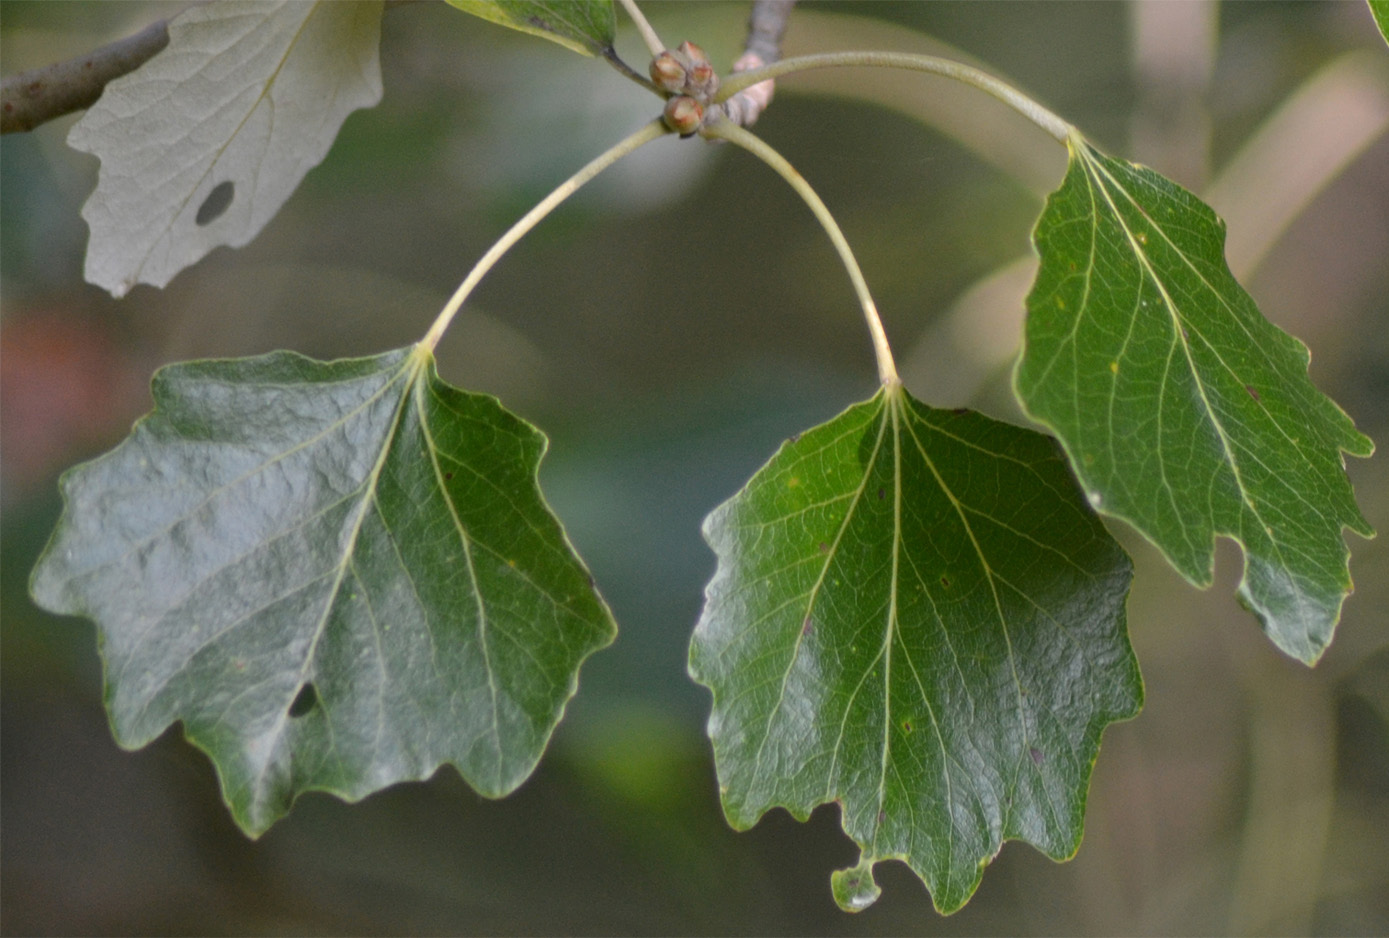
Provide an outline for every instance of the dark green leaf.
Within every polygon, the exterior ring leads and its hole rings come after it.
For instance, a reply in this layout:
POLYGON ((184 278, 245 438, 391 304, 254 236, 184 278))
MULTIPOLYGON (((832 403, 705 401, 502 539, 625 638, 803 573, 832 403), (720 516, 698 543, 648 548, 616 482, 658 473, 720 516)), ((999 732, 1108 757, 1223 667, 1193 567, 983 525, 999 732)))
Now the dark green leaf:
POLYGON ((1033 236, 1042 262, 1029 298, 1025 348, 1015 376, 1016 393, 1030 415, 1057 432, 1094 507, 1133 524, 1194 584, 1210 585, 1216 535, 1233 537, 1247 555, 1239 594, 1280 649, 1311 664, 1330 642, 1344 597, 1351 589, 1342 526, 1367 536, 1373 533, 1357 508, 1344 469, 1342 451, 1368 457, 1374 446, 1339 408, 1309 382, 1307 348, 1266 321, 1224 261, 1224 225, 1199 199, 1149 169, 1106 157, 1075 139, 1065 183, 1048 200, 1033 236))
POLYGON ((734 828, 745 829, 776 805, 803 819, 820 803, 840 802, 844 830, 861 846, 860 864, 833 876, 834 897, 849 911, 864 908, 877 897, 872 864, 902 858, 927 883, 938 910, 953 911, 966 902, 1004 839, 1026 839, 1056 859, 1071 856, 1079 845, 1089 776, 1104 726, 1137 713, 1143 690, 1125 627, 1124 602, 1131 576, 1130 562, 1083 501, 1053 440, 973 413, 928 409, 896 385, 786 444, 741 492, 706 519, 705 535, 720 560, 691 646, 690 674, 714 692, 710 726, 725 811, 734 828))
POLYGON ((611 52, 615 37, 615 16, 611 0, 448 0, 449 4, 459 9, 498 24, 550 39, 571 49, 588 55, 601 56, 611 52))
POLYGON ((489 397, 459 391, 438 379, 430 353, 417 346, 366 359, 322 363, 283 351, 252 359, 187 363, 160 370, 154 381, 155 409, 114 452, 70 471, 62 483, 67 509, 31 583, 36 600, 49 610, 91 617, 98 625, 106 667, 106 699, 114 734, 125 747, 143 746, 180 719, 190 740, 212 756, 235 819, 253 836, 265 831, 304 790, 322 790, 355 800, 397 781, 426 778, 446 761, 489 798, 513 791, 533 769, 576 686, 579 663, 615 635, 611 617, 538 490, 536 472, 546 439, 489 397))

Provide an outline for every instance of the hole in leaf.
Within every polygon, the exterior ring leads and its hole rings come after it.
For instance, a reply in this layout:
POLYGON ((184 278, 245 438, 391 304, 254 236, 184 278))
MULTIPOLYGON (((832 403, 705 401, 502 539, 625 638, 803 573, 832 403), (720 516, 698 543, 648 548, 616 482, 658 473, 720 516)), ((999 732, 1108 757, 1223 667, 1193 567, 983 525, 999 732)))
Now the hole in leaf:
POLYGON ((306 715, 315 708, 318 702, 316 690, 312 683, 307 683, 301 687, 298 693, 290 705, 288 712, 289 717, 296 718, 306 715))
POLYGON ((201 227, 207 225, 224 214, 233 201, 235 193, 235 187, 233 181, 224 181, 216 186, 210 191, 197 211, 195 218, 196 224, 201 227))

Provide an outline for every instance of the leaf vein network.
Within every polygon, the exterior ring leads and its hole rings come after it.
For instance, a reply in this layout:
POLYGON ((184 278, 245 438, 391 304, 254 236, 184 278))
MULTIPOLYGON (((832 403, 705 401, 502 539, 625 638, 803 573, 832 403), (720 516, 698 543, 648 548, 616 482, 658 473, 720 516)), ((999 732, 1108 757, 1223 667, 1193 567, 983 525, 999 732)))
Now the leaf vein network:
MULTIPOLYGON (((273 466, 318 442, 345 425, 383 396, 408 369, 403 367, 399 374, 386 381, 377 391, 310 437, 283 451, 276 453, 236 478, 208 490, 206 496, 160 529, 133 543, 118 555, 99 567, 92 568, 88 573, 118 564, 150 543, 167 535, 180 524, 187 521, 222 494, 261 474, 273 466)), ((340 504, 360 492, 360 485, 345 494, 336 504, 340 504)), ((293 530, 297 525, 292 525, 273 536, 293 530)), ((139 421, 143 425, 154 415, 139 421)), ((388 428, 388 435, 393 429, 388 428)))
MULTIPOLYGON (((478 640, 483 659, 491 704, 490 734, 496 756, 494 789, 502 788, 503 756, 500 733, 499 693, 497 688, 492 654, 488 640, 489 618, 479 583, 469 535, 452 500, 446 496, 444 500, 448 507, 450 518, 458 534, 476 608, 478 640)), ((438 448, 430 430, 422 398, 422 383, 417 383, 413 395, 417 419, 427 443, 427 449, 439 489, 446 492, 444 474, 438 459, 438 448)))
MULTIPOLYGON (((1128 224, 1119 211, 1108 188, 1101 184, 1101 188, 1119 225, 1125 234, 1136 259, 1160 293, 1171 317, 1175 343, 1179 343, 1208 420, 1220 440, 1230 470, 1233 475, 1240 498, 1262 528, 1268 531, 1268 526, 1249 492, 1230 437, 1212 402, 1183 330, 1186 322, 1165 284, 1158 275, 1128 224)), ((1142 213, 1142 207, 1102 165, 1091 160, 1086 163, 1110 181, 1142 213)), ((1186 258, 1185 254, 1168 240, 1170 245, 1233 317, 1233 310, 1186 258)), ((1283 553, 1282 544, 1271 536, 1267 541, 1277 556, 1280 566, 1285 570, 1291 569, 1283 553)), ((1233 371, 1217 352, 1217 360, 1233 375, 1233 371)), ((1154 221, 1154 229, 1167 241, 1167 236, 1154 221)))

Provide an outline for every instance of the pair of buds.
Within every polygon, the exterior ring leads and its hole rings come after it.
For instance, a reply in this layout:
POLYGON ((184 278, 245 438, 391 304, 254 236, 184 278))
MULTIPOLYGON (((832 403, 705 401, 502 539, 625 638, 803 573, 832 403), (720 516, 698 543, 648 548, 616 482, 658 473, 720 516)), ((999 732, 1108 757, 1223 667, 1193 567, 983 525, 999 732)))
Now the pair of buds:
POLYGON ((664 118, 667 126, 685 136, 695 133, 702 124, 705 108, 719 87, 719 79, 703 50, 686 40, 675 50, 665 50, 653 58, 649 70, 652 79, 659 88, 672 94, 665 107, 664 118))

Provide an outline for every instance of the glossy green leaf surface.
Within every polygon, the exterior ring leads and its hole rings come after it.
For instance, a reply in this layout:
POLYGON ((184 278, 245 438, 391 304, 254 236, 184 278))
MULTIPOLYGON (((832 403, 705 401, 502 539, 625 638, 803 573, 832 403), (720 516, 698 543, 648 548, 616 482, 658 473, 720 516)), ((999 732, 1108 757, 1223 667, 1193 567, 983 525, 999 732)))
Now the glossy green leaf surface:
POLYGON ((1341 452, 1368 457, 1374 445, 1354 428, 1350 418, 1308 381, 1308 349, 1267 321, 1225 265, 1223 222, 1195 196, 1151 170, 1102 155, 1081 140, 1072 140, 1070 167, 1061 188, 1050 196, 1033 236, 1042 263, 1030 294, 1024 351, 1015 374, 1015 389, 1028 414, 1056 432, 1095 508, 1133 524, 1194 584, 1211 583, 1215 536, 1226 535, 1240 543, 1246 559, 1239 595, 1278 647, 1302 661, 1314 662, 1330 641, 1351 582, 1343 526, 1369 537, 1373 532, 1356 507, 1341 452))
POLYGON ((610 615, 539 491, 535 475, 546 439, 490 397, 460 391, 438 379, 431 354, 416 346, 370 358, 323 363, 284 351, 249 359, 185 363, 162 369, 154 379, 155 408, 118 448, 64 476, 65 513, 31 583, 35 599, 51 611, 91 617, 98 625, 105 665, 107 707, 116 739, 127 748, 145 745, 181 719, 188 739, 212 756, 234 817, 249 834, 261 834, 306 790, 324 790, 353 801, 397 781, 426 778, 447 761, 486 797, 504 796, 529 776, 576 687, 579 664, 616 634, 610 615))
POLYGON ((448 0, 449 5, 487 20, 513 29, 547 38, 586 55, 601 56, 612 50, 616 31, 614 10, 611 0, 448 0))
POLYGON ((802 820, 819 804, 839 802, 844 830, 861 848, 860 863, 832 877, 834 897, 847 911, 865 908, 879 895, 871 867, 882 859, 902 859, 924 880, 938 909, 952 912, 968 900, 1004 839, 1025 839, 1055 859, 1071 856, 1078 847, 1090 773, 1104 726, 1136 714, 1143 689, 1126 630, 1124 605, 1131 576, 1131 563, 1085 503, 1056 444, 1048 437, 971 413, 932 410, 896 386, 786 443, 740 492, 706 519, 705 535, 719 560, 691 646, 690 674, 714 692, 710 726, 725 813, 735 829, 751 827, 767 809, 780 805, 802 820))

